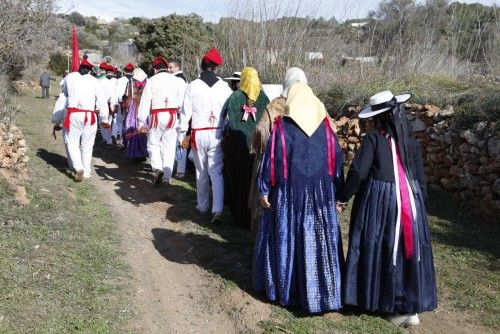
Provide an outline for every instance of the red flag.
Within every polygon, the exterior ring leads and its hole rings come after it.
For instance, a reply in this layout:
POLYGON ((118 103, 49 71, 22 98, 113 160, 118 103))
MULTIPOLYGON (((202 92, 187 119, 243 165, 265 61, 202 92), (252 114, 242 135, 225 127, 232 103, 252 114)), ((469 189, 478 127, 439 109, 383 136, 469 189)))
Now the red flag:
POLYGON ((72 34, 72 60, 71 71, 74 72, 78 71, 80 62, 79 51, 78 39, 77 30, 75 25, 73 25, 72 34))

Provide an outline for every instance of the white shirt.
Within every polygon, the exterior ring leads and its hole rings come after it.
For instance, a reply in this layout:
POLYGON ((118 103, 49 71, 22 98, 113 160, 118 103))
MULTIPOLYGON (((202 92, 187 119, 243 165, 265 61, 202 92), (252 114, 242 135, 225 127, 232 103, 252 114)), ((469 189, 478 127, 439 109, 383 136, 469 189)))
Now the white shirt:
POLYGON ((117 79, 116 84, 116 92, 117 102, 122 102, 123 94, 124 96, 129 80, 126 76, 122 76, 121 78, 117 79))
POLYGON ((191 125, 193 129, 212 127, 221 127, 221 114, 224 104, 232 92, 232 91, 226 82, 220 79, 210 88, 205 82, 200 79, 196 79, 189 84, 186 91, 185 97, 180 119, 179 132, 187 132, 190 118, 192 118, 191 125))
POLYGON ((63 88, 63 92, 67 99, 67 107, 93 111, 98 109, 100 112, 99 116, 102 118, 107 117, 108 113, 108 108, 105 97, 102 90, 102 86, 100 85, 98 80, 89 74, 83 75, 77 72, 72 72, 65 77, 63 88))
POLYGON ((184 80, 164 71, 156 74, 149 79, 146 84, 139 104, 138 115, 139 125, 141 126, 146 122, 151 110, 158 109, 180 108, 182 106, 187 85, 184 80))
POLYGON ((117 79, 113 77, 113 78, 109 79, 105 77, 102 78, 97 81, 101 84, 101 85, 106 101, 112 107, 118 103, 118 99, 116 93, 117 79))

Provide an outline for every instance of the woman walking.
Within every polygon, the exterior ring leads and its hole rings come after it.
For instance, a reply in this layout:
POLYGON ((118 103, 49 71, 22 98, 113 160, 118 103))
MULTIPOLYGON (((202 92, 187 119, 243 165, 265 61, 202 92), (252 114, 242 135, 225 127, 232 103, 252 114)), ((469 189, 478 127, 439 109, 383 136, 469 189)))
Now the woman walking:
POLYGON ((344 284, 344 304, 355 305, 364 310, 388 312, 390 321, 399 324, 414 325, 419 323, 418 313, 435 309, 437 304, 435 276, 430 236, 425 205, 426 190, 421 155, 417 142, 411 136, 402 103, 411 98, 410 94, 395 96, 387 90, 370 97, 370 105, 359 113, 360 118, 374 118, 376 129, 366 134, 350 168, 344 189, 338 200, 345 203, 355 194, 351 217, 349 236, 349 246, 344 284))
POLYGON ((285 116, 276 119, 271 137, 268 142, 260 167, 258 185, 264 212, 257 230, 253 266, 253 282, 255 290, 264 291, 269 299, 285 306, 300 306, 304 312, 314 313, 336 310, 341 307, 341 269, 343 260, 341 238, 335 205, 336 201, 336 193, 341 187, 343 158, 323 105, 313 93, 310 87, 303 83, 297 83, 291 86, 287 95, 285 116))

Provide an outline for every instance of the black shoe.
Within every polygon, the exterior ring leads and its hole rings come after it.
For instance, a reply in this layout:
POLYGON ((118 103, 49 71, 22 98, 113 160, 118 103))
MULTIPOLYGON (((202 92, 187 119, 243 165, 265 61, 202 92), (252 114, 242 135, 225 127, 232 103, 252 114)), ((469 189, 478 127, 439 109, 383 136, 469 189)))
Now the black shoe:
POLYGON ((153 181, 154 185, 160 185, 162 182, 163 177, 164 173, 162 170, 157 170, 155 173, 153 181))
POLYGON ((211 221, 214 225, 218 225, 222 223, 222 214, 220 213, 214 213, 212 217, 211 221))

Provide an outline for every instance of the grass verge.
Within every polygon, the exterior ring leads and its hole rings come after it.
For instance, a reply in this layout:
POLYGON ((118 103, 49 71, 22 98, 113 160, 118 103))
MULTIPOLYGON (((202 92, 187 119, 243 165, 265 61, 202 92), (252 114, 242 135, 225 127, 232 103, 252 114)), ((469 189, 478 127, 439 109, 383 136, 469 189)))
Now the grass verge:
POLYGON ((119 239, 112 217, 93 187, 87 183, 76 184, 66 176, 61 144, 55 145, 50 135, 50 123, 37 121, 42 117, 48 117, 47 111, 52 107, 54 101, 43 101, 24 96, 17 99, 24 111, 18 122, 25 135, 29 146, 31 180, 26 186, 30 204, 24 207, 18 207, 5 181, 0 181, 0 302, 0 332, 13 333, 101 333, 119 332, 130 313, 127 306, 129 292, 126 265, 120 260, 119 239), (49 147, 53 147, 53 152, 44 151, 49 147))

